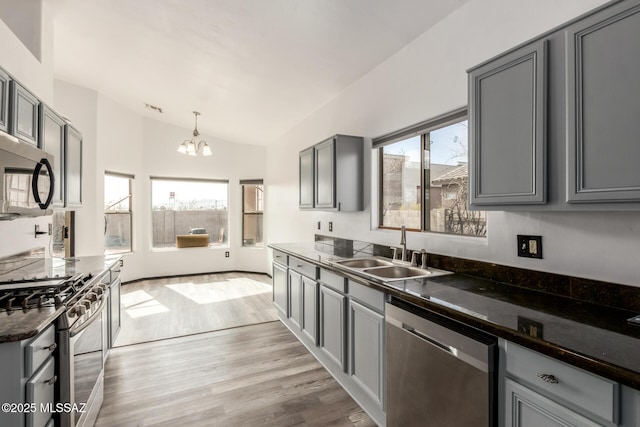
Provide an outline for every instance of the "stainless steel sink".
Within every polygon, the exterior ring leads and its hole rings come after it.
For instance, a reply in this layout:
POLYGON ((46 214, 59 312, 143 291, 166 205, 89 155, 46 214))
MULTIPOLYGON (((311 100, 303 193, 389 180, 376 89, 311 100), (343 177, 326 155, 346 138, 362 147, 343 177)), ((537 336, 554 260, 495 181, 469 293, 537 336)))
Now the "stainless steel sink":
POLYGON ((362 272, 385 279, 402 279, 420 277, 427 276, 431 276, 432 272, 426 269, 422 269, 395 265, 386 267, 366 269, 362 272))
POLYGON ((374 267, 389 266, 393 265, 392 261, 383 260, 378 258, 364 258, 360 259, 351 259, 335 262, 338 264, 347 267, 362 269, 374 267))
POLYGON ((336 267, 341 268, 354 274, 368 278, 373 278, 387 282, 414 279, 426 277, 432 277, 446 274, 450 274, 450 272, 431 268, 427 269, 423 269, 415 267, 410 267, 407 263, 400 261, 393 261, 389 259, 381 257, 370 257, 368 258, 359 258, 330 261, 336 267))

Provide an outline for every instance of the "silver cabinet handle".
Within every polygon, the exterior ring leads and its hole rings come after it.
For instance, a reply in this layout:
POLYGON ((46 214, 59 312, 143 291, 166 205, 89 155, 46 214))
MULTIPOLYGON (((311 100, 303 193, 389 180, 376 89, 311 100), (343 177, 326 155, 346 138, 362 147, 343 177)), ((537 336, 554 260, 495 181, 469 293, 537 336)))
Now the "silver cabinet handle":
POLYGON ((52 352, 57 348, 57 344, 55 343, 53 343, 49 346, 43 348, 47 350, 51 352, 52 352))
POLYGON ((54 375, 53 377, 48 380, 44 381, 45 384, 52 385, 57 381, 57 375, 54 375))
POLYGON ((537 376, 545 382, 552 384, 558 384, 559 382, 557 378, 553 375, 552 374, 548 374, 538 373, 537 376))
POLYGON ((303 268, 305 266, 303 265, 298 265, 295 267, 299 268, 303 268))

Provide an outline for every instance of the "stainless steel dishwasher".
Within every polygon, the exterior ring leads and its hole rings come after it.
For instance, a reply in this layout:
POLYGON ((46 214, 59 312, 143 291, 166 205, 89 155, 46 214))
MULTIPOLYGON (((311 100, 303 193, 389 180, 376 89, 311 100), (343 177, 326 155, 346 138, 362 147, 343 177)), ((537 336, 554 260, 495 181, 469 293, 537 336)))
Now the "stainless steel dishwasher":
POLYGON ((479 427, 497 425, 497 350, 497 339, 463 324, 393 298, 386 305, 386 338, 387 426, 479 427))

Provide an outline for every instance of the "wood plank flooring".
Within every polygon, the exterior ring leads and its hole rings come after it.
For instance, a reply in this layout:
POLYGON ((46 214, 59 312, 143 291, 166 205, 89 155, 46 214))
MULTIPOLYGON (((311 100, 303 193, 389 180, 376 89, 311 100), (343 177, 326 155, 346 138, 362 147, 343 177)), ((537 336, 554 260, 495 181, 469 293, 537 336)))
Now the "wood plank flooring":
POLYGON ((298 425, 321 426, 376 426, 373 422, 306 349, 280 322, 266 323, 112 349, 105 370, 105 399, 96 426, 288 426, 298 425))
POLYGON ((151 279, 122 286, 122 327, 114 345, 120 346, 241 326, 277 320, 277 313, 272 303, 272 289, 271 280, 267 275, 246 273, 222 273, 162 279, 151 279))

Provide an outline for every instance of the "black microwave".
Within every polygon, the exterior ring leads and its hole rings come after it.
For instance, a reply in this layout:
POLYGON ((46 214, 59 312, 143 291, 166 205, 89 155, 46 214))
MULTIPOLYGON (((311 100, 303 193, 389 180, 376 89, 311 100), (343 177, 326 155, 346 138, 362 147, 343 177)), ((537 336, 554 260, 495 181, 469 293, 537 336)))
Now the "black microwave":
POLYGON ((49 215, 53 212, 50 206, 54 191, 54 173, 52 168, 53 156, 28 143, 21 141, 6 133, 0 131, 0 180, 2 187, 0 198, 0 220, 9 220, 21 217, 31 217, 49 215))

